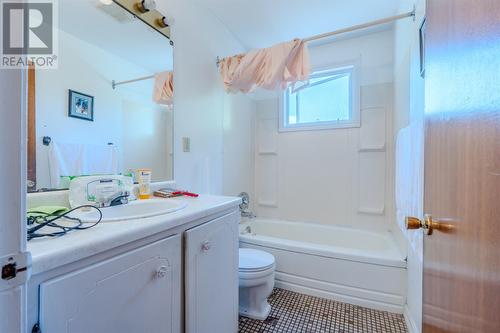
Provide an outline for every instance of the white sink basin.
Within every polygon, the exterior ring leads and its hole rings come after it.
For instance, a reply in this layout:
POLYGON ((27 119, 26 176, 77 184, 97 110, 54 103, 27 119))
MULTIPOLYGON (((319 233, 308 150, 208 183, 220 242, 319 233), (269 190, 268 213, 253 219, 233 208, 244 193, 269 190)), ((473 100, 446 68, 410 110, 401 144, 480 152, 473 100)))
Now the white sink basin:
MULTIPOLYGON (((102 222, 114 222, 145 218, 167 214, 178 211, 185 208, 187 206, 187 202, 181 200, 163 199, 152 199, 148 200, 140 200, 132 201, 128 204, 100 209, 103 214, 102 222)), ((89 211, 82 210, 76 211, 70 216, 79 219, 84 223, 93 223, 97 222, 99 218, 99 214, 97 210, 93 209, 89 211)))

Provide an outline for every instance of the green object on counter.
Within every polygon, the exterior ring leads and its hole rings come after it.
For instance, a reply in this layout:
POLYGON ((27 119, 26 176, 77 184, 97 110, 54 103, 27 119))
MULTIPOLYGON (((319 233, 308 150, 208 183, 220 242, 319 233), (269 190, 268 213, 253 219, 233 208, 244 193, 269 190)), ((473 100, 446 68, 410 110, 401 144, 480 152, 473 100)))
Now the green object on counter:
POLYGON ((28 210, 27 212, 27 216, 30 217, 40 217, 55 216, 59 216, 69 211, 69 209, 65 207, 61 206, 39 206, 41 207, 36 207, 28 210))

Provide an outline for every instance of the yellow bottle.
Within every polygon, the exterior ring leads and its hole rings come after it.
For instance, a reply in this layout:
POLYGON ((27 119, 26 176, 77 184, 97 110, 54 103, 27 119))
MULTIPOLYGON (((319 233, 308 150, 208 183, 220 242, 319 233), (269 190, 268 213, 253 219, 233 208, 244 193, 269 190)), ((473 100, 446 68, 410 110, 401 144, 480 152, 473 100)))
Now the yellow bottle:
POLYGON ((151 188, 150 186, 151 182, 152 170, 150 169, 139 169, 136 173, 138 177, 139 189, 139 199, 143 200, 152 198, 151 197, 151 188))

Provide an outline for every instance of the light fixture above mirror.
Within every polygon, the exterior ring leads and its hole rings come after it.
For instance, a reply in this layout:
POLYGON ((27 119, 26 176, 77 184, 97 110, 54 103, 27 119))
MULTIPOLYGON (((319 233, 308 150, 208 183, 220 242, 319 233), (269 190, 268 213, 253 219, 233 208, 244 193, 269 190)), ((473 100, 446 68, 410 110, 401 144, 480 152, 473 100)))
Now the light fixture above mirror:
MULTIPOLYGON (((156 8, 156 1, 152 0, 111 0, 126 10, 158 32, 166 37, 170 40, 171 46, 173 43, 171 40, 170 30, 170 26, 167 20, 165 15, 159 12, 156 8)), ((110 0, 101 0, 104 3, 110 0)))

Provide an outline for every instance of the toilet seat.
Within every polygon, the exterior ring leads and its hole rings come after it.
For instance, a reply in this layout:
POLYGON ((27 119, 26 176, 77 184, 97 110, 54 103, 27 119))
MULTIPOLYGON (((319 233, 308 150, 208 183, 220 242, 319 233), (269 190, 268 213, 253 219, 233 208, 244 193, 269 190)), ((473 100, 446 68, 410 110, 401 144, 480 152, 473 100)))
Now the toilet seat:
POLYGON ((274 270, 275 260, 274 256, 266 252, 254 249, 240 248, 239 251, 239 272, 242 273, 259 273, 257 272, 268 273, 264 271, 274 270))
POLYGON ((239 276, 240 284, 243 283, 248 283, 251 279, 253 284, 257 284, 259 283, 261 279, 265 279, 275 273, 275 268, 276 267, 272 266, 271 267, 265 270, 255 271, 239 271, 239 276))

